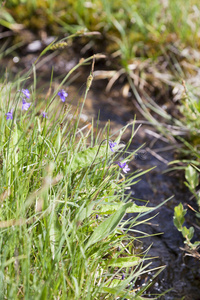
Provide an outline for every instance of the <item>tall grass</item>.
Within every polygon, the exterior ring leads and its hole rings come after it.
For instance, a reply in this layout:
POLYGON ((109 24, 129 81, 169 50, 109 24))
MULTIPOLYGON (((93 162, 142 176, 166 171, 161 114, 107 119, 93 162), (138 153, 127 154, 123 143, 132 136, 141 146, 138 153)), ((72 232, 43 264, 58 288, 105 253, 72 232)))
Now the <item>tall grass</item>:
POLYGON ((71 112, 65 101, 66 93, 65 84, 71 74, 80 65, 92 60, 94 65, 94 56, 83 61, 68 73, 53 94, 47 94, 45 102, 36 104, 37 93, 36 86, 37 77, 35 71, 36 66, 20 79, 13 82, 3 82, 0 89, 0 119, 1 123, 0 150, 0 199, 1 203, 0 218, 0 287, 1 299, 117 299, 145 299, 142 295, 151 283, 147 282, 139 288, 135 288, 136 282, 142 274, 149 271, 150 262, 146 255, 137 253, 134 246, 134 241, 139 233, 132 228, 140 222, 138 219, 154 209, 143 205, 137 206, 127 191, 136 182, 139 177, 148 171, 136 171, 125 176, 124 172, 128 171, 128 163, 135 153, 126 156, 126 160, 121 160, 123 152, 127 149, 134 135, 134 121, 131 125, 133 130, 132 135, 126 147, 121 143, 122 136, 128 125, 115 135, 115 139, 111 143, 108 124, 103 131, 98 133, 92 125, 80 125, 80 115, 93 79, 93 67, 86 83, 85 93, 79 107, 75 113, 71 112), (25 88, 27 75, 34 78, 30 86, 25 88), (135 213, 131 219, 125 219, 126 213, 135 213))
MULTIPOLYGON (((107 92, 120 77, 124 83, 123 95, 127 96, 132 89, 130 83, 127 83, 127 77, 131 77, 135 87, 141 91, 145 90, 148 93, 160 94, 161 90, 168 92, 177 89, 182 79, 189 80, 198 76, 199 47, 200 9, 199 1, 195 0, 189 0, 185 1, 183 6, 181 0, 169 1, 155 0, 135 1, 128 0, 124 1, 106 1, 102 0, 88 1, 84 1, 80 0, 74 1, 67 0, 60 2, 53 0, 43 1, 28 0, 24 1, 18 0, 7 0, 1 10, 0 15, 0 24, 16 32, 25 29, 29 29, 35 32, 45 32, 49 34, 57 36, 66 35, 71 33, 76 34, 78 31, 85 35, 80 40, 85 47, 81 48, 82 54, 87 50, 95 48, 110 54, 108 64, 110 68, 114 68, 113 72, 107 71, 95 73, 96 78, 104 78, 110 79, 107 89, 107 92), (99 31, 99 36, 95 35, 89 39, 86 36, 88 31, 99 31)), ((23 36, 14 40, 24 39, 23 36)))
POLYGON ((131 59, 138 56, 156 58, 162 53, 161 46, 168 46, 173 45, 181 49, 185 46, 189 45, 195 48, 199 47, 198 43, 199 21, 199 2, 196 0, 189 0, 185 1, 183 6, 181 0, 169 1, 150 0, 141 1, 133 1, 129 0, 123 1, 107 1, 103 0, 87 1, 78 0, 74 1, 67 0, 60 2, 54 0, 42 1, 28 0, 24 1, 18 0, 6 0, 4 11, 1 16, 1 23, 6 22, 13 24, 16 22, 25 25, 25 27, 34 29, 56 29, 56 23, 62 26, 60 29, 57 25, 57 32, 75 32, 81 28, 85 28, 91 31, 97 30, 109 38, 108 40, 110 49, 120 50, 123 59, 129 64, 131 59))

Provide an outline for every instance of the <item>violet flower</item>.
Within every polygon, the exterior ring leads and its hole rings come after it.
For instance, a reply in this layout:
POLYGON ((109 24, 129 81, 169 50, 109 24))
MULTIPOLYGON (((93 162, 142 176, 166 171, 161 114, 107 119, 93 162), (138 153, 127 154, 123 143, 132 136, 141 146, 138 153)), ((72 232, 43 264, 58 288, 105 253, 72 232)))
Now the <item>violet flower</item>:
POLYGON ((11 111, 8 112, 4 115, 8 116, 6 118, 6 120, 11 119, 12 121, 13 117, 13 111, 11 108, 11 111))
POLYGON ((126 173, 130 170, 130 169, 126 163, 125 162, 123 163, 118 162, 117 164, 118 164, 121 169, 122 167, 123 172, 126 173))
POLYGON ((63 103, 64 101, 65 103, 65 99, 68 95, 68 93, 63 90, 65 89, 61 89, 58 93, 58 95, 63 103))
POLYGON ((23 100, 22 98, 22 110, 26 110, 27 111, 31 105, 31 103, 27 103, 24 98, 23 100))
POLYGON ((43 118, 47 118, 47 113, 45 112, 42 113, 43 118))
POLYGON ((113 148, 118 144, 114 142, 110 142, 109 140, 109 146, 111 151, 114 152, 116 151, 113 149, 113 148))
POLYGON ((28 89, 23 89, 18 91, 22 92, 25 96, 26 97, 29 99, 30 97, 30 93, 28 89))

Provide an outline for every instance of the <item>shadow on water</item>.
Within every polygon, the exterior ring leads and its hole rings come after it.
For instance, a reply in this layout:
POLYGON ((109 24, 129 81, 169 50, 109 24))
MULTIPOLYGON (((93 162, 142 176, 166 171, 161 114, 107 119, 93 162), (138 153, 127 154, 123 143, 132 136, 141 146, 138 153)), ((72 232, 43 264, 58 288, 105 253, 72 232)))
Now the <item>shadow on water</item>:
MULTIPOLYGON (((151 266, 152 268, 163 265, 167 266, 160 274, 151 288, 150 292, 157 295, 171 289, 166 295, 157 298, 157 299, 170 300, 180 299, 191 300, 200 300, 200 262, 194 258, 189 256, 185 256, 179 247, 184 247, 182 236, 176 229, 173 224, 173 209, 179 202, 188 203, 191 196, 184 186, 179 174, 175 173, 162 173, 167 170, 167 162, 174 160, 174 152, 175 146, 152 135, 153 128, 149 126, 145 125, 140 128, 133 141, 131 147, 133 151, 143 144, 145 144, 139 155, 131 162, 130 166, 132 171, 139 169, 147 169, 156 166, 156 168, 142 177, 140 181, 132 187, 131 192, 133 198, 148 200, 150 206, 156 206, 168 198, 174 195, 173 199, 161 206, 156 212, 156 216, 147 224, 139 225, 137 229, 154 236, 143 238, 143 249, 147 249, 151 245, 148 255, 155 257, 151 266)), ((122 97, 120 87, 116 87, 108 94, 105 93, 105 81, 94 81, 91 89, 88 95, 82 115, 82 121, 90 122, 92 118, 96 121, 100 110, 100 126, 104 126, 107 121, 110 120, 111 135, 123 126, 134 119, 135 114, 138 121, 143 119, 140 114, 132 104, 131 97, 126 99, 122 97)), ((40 84, 42 94, 46 90, 41 87, 49 84, 50 68, 54 66, 55 75, 60 75, 66 72, 77 63, 78 59, 74 58, 70 60, 63 55, 58 57, 54 57, 48 64, 43 66, 42 74, 40 84)), ((83 92, 81 87, 89 74, 90 69, 86 69, 79 78, 67 88, 69 96, 67 100, 76 106, 78 97, 83 92)), ((30 68, 31 62, 35 60, 35 56, 30 54, 20 59, 19 67, 24 67, 30 68)), ((191 226, 194 215, 189 213, 187 219, 187 225, 191 226)), ((123 137, 125 143, 130 135, 129 129, 123 137)), ((149 279, 154 275, 149 272, 149 279)), ((15 65, 15 73, 19 68, 15 65)), ((200 240, 200 236, 195 238, 200 240)))

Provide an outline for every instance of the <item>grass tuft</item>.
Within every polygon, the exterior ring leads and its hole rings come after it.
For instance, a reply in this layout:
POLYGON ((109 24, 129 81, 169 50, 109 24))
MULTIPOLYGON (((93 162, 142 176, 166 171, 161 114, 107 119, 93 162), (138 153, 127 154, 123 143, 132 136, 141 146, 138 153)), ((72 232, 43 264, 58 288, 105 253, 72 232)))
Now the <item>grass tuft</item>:
POLYGON ((145 292, 145 287, 135 289, 135 283, 141 275, 149 271, 149 258, 136 252, 134 246, 134 241, 137 237, 129 233, 129 229, 138 224, 139 217, 156 208, 136 204, 125 191, 136 183, 135 179, 148 171, 130 173, 125 177, 124 173, 129 171, 128 164, 133 154, 126 155, 126 160, 121 160, 134 135, 134 122, 124 127, 112 143, 109 134, 109 125, 99 134, 94 135, 94 127, 80 124, 80 116, 86 97, 92 83, 94 62, 98 55, 86 59, 70 71, 52 94, 48 91, 45 103, 36 103, 37 96, 36 83, 37 78, 35 70, 43 52, 33 67, 24 77, 34 78, 33 85, 25 89, 26 81, 21 79, 12 83, 5 83, 1 86, 0 95, 0 117, 1 125, 0 148, 0 200, 1 204, 0 219, 0 239, 1 249, 0 253, 1 297, 5 299, 112 299, 118 297, 122 299, 144 299, 140 296, 145 292), (91 73, 88 78, 82 103, 73 116, 70 107, 65 106, 65 99, 68 95, 65 88, 69 75, 81 65, 92 59, 91 73), (127 126, 132 126, 132 135, 127 145, 119 143, 127 126), (127 212, 138 214, 134 218, 124 221, 127 212))

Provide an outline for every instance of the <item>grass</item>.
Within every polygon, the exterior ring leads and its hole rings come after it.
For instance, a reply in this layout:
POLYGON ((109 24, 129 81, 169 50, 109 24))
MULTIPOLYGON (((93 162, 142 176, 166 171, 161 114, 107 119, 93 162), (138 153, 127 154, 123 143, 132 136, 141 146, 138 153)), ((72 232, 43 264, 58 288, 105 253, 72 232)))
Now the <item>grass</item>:
MULTIPOLYGON (((119 162, 127 164, 135 154, 126 155, 126 161, 120 161, 123 154, 128 148, 134 135, 134 122, 115 134, 114 145, 109 143, 109 123, 100 133, 91 125, 84 126, 80 124, 80 115, 88 92, 92 83, 94 60, 98 55, 87 58, 69 72, 54 92, 46 94, 46 102, 37 103, 36 75, 35 70, 47 48, 41 55, 28 73, 12 82, 5 82, 1 84, 0 93, 0 112, 1 125, 0 148, 0 199, 1 203, 0 220, 0 271, 1 299, 117 299, 115 298, 144 300, 143 294, 153 282, 147 281, 145 285, 135 288, 136 283, 142 274, 148 273, 151 262, 146 254, 136 251, 134 243, 139 233, 134 231, 134 226, 142 222, 138 219, 155 209, 144 204, 140 206, 136 205, 127 190, 136 183, 140 176, 148 171, 136 171, 125 176, 119 162), (91 73, 87 80, 85 92, 75 113, 71 114, 70 107, 58 97, 58 92, 64 88, 70 74, 83 64, 92 61, 91 73), (127 145, 121 144, 121 137, 128 126, 132 126, 132 135, 127 145), (26 86, 26 77, 33 78, 29 87, 26 86), (22 106, 25 102, 32 104, 22 111, 22 106), (132 219, 125 218, 126 213, 134 213, 132 219)), ((158 268, 155 273, 154 278, 163 268, 158 268)), ((52 76, 50 87, 53 80, 52 76)))
MULTIPOLYGON (((160 101, 170 101, 166 96, 170 94, 171 100, 177 103, 181 102, 183 90, 182 80, 195 91, 199 97, 198 87, 199 49, 198 37, 199 33, 200 8, 198 0, 187 0, 183 6, 181 0, 169 1, 135 1, 127 0, 123 2, 98 0, 92 1, 72 1, 66 0, 59 3, 57 1, 7 0, 1 10, 0 24, 16 32, 20 32, 19 25, 25 29, 29 29, 35 32, 43 31, 56 36, 61 36, 73 33, 81 42, 84 47, 81 51, 99 49, 104 51, 109 57, 110 70, 98 71, 94 73, 95 78, 105 78, 109 80, 106 91, 109 91, 115 83, 120 81, 124 83, 122 90, 123 95, 127 97, 130 92, 134 94, 146 117, 153 117, 148 115, 149 108, 166 119, 169 124, 173 117, 172 125, 181 127, 180 116, 174 115, 167 114, 160 106, 160 101), (142 94, 140 102, 138 92, 142 94), (148 106, 146 112, 144 106, 148 106), (93 34, 88 37, 91 31, 93 34)), ((152 124, 160 123, 154 120, 152 124)), ((19 41, 18 36, 15 41, 19 41)))
POLYGON ((140 64, 145 60, 150 59, 151 63, 155 63, 158 71, 161 56, 168 61, 167 70, 171 68, 175 71, 173 64, 174 59, 182 60, 182 56, 181 51, 187 47, 199 50, 198 40, 199 28, 199 4, 197 0, 187 0, 183 6, 181 0, 171 1, 168 2, 155 0, 135 1, 127 0, 122 3, 121 1, 106 1, 102 0, 90 1, 73 1, 67 0, 60 3, 56 1, 36 1, 30 0, 24 1, 14 0, 7 0, 2 11, 1 20, 1 24, 10 28, 17 28, 17 23, 33 30, 40 30, 49 31, 53 34, 74 33, 78 30, 99 31, 106 40, 107 47, 106 51, 119 57, 120 65, 127 71, 136 61, 140 64), (155 61, 159 59, 159 63, 155 61))
MULTIPOLYGON (((137 102, 135 102, 143 116, 150 121, 153 126, 169 139, 173 143, 178 139, 183 145, 176 167, 177 170, 185 170, 185 183, 197 201, 198 209, 192 208, 198 217, 199 213, 199 113, 199 53, 200 49, 199 38, 200 7, 198 0, 188 0, 183 4, 181 0, 169 1, 148 0, 142 1, 106 1, 102 0, 90 1, 63 1, 59 3, 55 1, 28 1, 8 0, 2 8, 0 23, 14 32, 28 28, 36 32, 41 31, 62 36, 71 33, 75 36, 79 33, 82 45, 87 45, 84 49, 92 50, 100 45, 105 41, 105 54, 109 53, 110 67, 111 71, 97 72, 93 74, 97 78, 108 78, 107 92, 120 79, 124 86, 122 92, 124 96, 128 96, 130 90, 135 97, 137 102), (160 100, 164 101, 167 105, 169 101, 169 97, 173 104, 172 111, 160 106, 160 100), (87 39, 87 31, 101 32, 101 37, 95 34, 93 38, 87 39), (179 113, 173 114, 177 109, 179 113)), ((181 204, 175 210, 174 223, 183 236, 193 256, 197 257, 199 242, 191 242, 194 232, 193 227, 187 228, 183 226, 184 218, 186 211, 181 204)), ((110 158, 109 153, 102 167, 105 172, 105 165, 109 165, 107 173, 102 173, 101 179, 107 177, 111 170, 115 170, 116 165, 110 166, 110 158)), ((88 133, 91 148, 97 147, 102 142, 97 140, 94 136, 88 133)), ((73 143, 75 143, 78 123, 74 128, 74 136, 73 143)), ((86 156, 87 149, 86 144, 80 155, 86 156)), ((58 133, 47 137, 51 140, 58 137, 58 133)), ((109 137, 108 133, 101 138, 108 141, 109 137)), ((39 120, 32 127, 42 126, 39 120)), ((81 176, 89 181, 88 174, 81 176)), ((79 148, 76 149, 78 159, 79 161, 79 148)), ((92 158, 88 165, 93 166, 92 158)), ((68 153, 73 153, 72 148, 68 153)), ((91 172, 93 167, 88 167, 91 172)), ((53 100, 56 94, 50 99, 53 100)), ((50 148, 55 147, 54 143, 50 148)), ((54 101, 50 107, 53 107, 54 101)), ((197 218, 197 227, 199 223, 197 218)), ((60 157, 60 153, 56 157, 60 157)))

